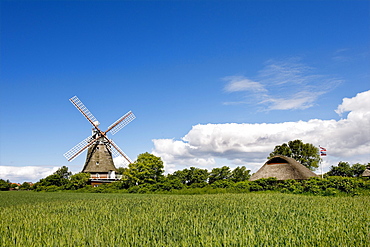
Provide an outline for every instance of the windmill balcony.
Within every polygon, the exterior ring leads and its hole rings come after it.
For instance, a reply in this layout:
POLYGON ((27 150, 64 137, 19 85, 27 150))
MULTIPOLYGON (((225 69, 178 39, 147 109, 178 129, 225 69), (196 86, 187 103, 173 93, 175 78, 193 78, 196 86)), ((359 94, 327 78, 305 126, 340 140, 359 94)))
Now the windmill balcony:
POLYGON ((122 179, 122 175, 118 174, 91 174, 90 176, 90 180, 120 180, 122 179))

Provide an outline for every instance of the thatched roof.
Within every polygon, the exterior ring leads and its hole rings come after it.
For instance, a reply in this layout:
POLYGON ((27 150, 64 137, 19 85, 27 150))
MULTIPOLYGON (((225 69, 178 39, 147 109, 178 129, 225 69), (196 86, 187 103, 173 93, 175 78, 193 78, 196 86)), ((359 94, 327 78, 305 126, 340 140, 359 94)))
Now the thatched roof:
POLYGON ((307 179, 311 177, 316 177, 318 176, 306 167, 301 164, 292 158, 280 155, 276 155, 270 159, 254 174, 253 174, 249 180, 252 181, 263 178, 275 177, 277 180, 298 179, 307 179))
POLYGON ((370 168, 367 168, 362 174, 361 176, 364 177, 370 177, 370 168))
POLYGON ((112 155, 108 148, 107 148, 106 144, 100 143, 99 144, 95 144, 89 147, 87 155, 85 164, 83 169, 82 172, 91 173, 107 173, 110 171, 117 171, 116 167, 114 165, 112 155))

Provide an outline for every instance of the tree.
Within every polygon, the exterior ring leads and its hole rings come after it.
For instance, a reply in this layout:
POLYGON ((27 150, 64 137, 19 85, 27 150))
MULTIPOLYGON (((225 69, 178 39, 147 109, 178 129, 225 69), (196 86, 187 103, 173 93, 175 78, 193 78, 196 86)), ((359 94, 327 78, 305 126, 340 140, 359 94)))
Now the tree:
POLYGON ((188 180, 188 169, 183 169, 185 170, 180 170, 176 171, 172 174, 168 174, 167 177, 170 180, 178 180, 183 184, 187 184, 188 180))
POLYGON ((351 167, 349 163, 347 162, 342 162, 342 161, 338 163, 338 166, 332 166, 330 167, 330 171, 328 172, 327 173, 328 176, 336 176, 351 177, 353 176, 353 172, 351 167))
POLYGON ((230 178, 231 174, 230 168, 226 166, 221 167, 223 168, 213 168, 209 175, 209 181, 208 179, 209 184, 211 184, 217 181, 222 180, 227 180, 230 178))
POLYGON ((366 165, 357 163, 355 164, 353 164, 351 168, 352 170, 353 176, 356 177, 360 177, 362 174, 366 169, 366 165))
POLYGON ((208 178, 209 173, 208 173, 207 169, 203 169, 192 167, 190 167, 189 171, 188 169, 187 180, 187 185, 193 185, 197 184, 201 187, 205 184, 208 178))
POLYGON ((6 181, 2 179, 0 179, 0 191, 2 191, 9 190, 10 186, 10 182, 8 181, 6 181))
POLYGON ((172 174, 174 175, 169 175, 168 178, 171 179, 179 179, 183 184, 188 185, 198 184, 202 184, 206 183, 209 174, 207 170, 193 167, 190 167, 190 169, 185 168, 184 170, 177 171, 172 174))
POLYGON ((69 178, 72 173, 68 171, 68 167, 64 166, 63 166, 60 168, 55 172, 51 175, 47 176, 47 177, 42 179, 37 183, 36 187, 40 185, 43 186, 52 186, 52 185, 60 187, 69 183, 69 178))
POLYGON ((69 185, 70 189, 77 189, 85 187, 88 183, 89 182, 90 174, 88 173, 84 173, 80 172, 70 176, 69 185))
POLYGON ((245 166, 241 166, 243 167, 236 167, 231 173, 230 181, 237 182, 246 181, 250 178, 251 174, 250 175, 250 170, 247 170, 245 166))
POLYGON ((68 171, 68 167, 64 166, 63 166, 60 168, 55 172, 53 174, 57 175, 61 178, 69 179, 72 174, 72 172, 68 171))
POLYGON ((294 159, 311 170, 314 170, 319 167, 319 163, 321 160, 319 153, 319 149, 313 145, 309 143, 304 144, 301 140, 295 140, 293 141, 289 141, 288 144, 284 143, 281 145, 275 146, 274 151, 269 155, 268 159, 269 159, 276 155, 282 155, 293 158, 294 159))
POLYGON ((26 182, 24 182, 20 185, 22 186, 19 186, 19 189, 22 190, 29 190, 31 187, 30 183, 26 182))
POLYGON ((360 177, 365 170, 366 169, 366 165, 364 165, 357 163, 352 165, 352 166, 347 162, 340 162, 339 161, 338 166, 331 166, 329 172, 327 172, 327 175, 330 176, 334 176, 353 177, 360 177))
POLYGON ((164 167, 163 162, 160 157, 156 157, 155 155, 147 153, 140 154, 135 162, 130 164, 128 169, 124 175, 130 183, 132 185, 137 185, 147 183, 154 183, 158 182, 163 175, 164 171, 164 167))

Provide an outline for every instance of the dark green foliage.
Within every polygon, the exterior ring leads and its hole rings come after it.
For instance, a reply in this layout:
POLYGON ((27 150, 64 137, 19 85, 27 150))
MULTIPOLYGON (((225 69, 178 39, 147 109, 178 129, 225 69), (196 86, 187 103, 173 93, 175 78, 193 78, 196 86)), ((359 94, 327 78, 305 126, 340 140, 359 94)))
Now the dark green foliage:
POLYGON ((230 179, 231 175, 230 167, 224 166, 220 168, 213 168, 211 172, 209 174, 209 181, 208 179, 209 184, 211 184, 217 181, 227 180, 230 179))
POLYGON ((35 188, 33 189, 41 190, 37 188, 41 187, 56 186, 58 187, 65 186, 69 183, 69 178, 72 173, 68 171, 68 167, 64 166, 60 168, 55 172, 51 175, 47 176, 47 177, 42 179, 33 186, 35 188))
POLYGON ((213 188, 229 188, 233 187, 235 183, 231 181, 227 180, 218 180, 211 184, 212 189, 213 188))
MULTIPOLYGON (((356 177, 327 176, 324 180, 317 177, 311 178, 307 180, 289 180, 279 181, 274 177, 252 181, 248 181, 251 172, 244 167, 238 167, 231 171, 229 167, 214 168, 210 173, 205 169, 192 167, 177 171, 172 174, 163 175, 163 163, 160 158, 148 153, 145 153, 138 156, 138 160, 127 168, 119 168, 119 171, 123 176, 122 180, 110 183, 104 184, 94 188, 88 185, 90 174, 84 173, 79 173, 72 175, 65 166, 59 169, 53 174, 41 180, 32 187, 35 191, 43 191, 52 192, 66 190, 71 190, 79 192, 108 193, 160 193, 183 194, 204 194, 227 193, 246 193, 256 191, 280 191, 284 193, 303 194, 333 196, 345 194, 356 195, 370 190, 370 180, 365 178, 358 178, 358 174, 362 173, 365 165, 355 164, 351 167, 348 163, 342 162, 337 166, 341 169, 336 168, 331 170, 337 171, 345 171, 341 175, 348 175, 356 177)), ((9 181, 0 180, 0 189, 3 183, 5 190, 9 189, 9 181)), ((25 183, 20 188, 28 189, 30 185, 25 183)))
POLYGON ((164 169, 163 162, 160 158, 146 152, 147 153, 140 154, 137 159, 134 163, 129 164, 129 167, 124 174, 130 185, 136 185, 148 183, 152 184, 157 182, 163 177, 164 169))
POLYGON ((314 170, 319 167, 319 163, 321 160, 319 153, 319 149, 313 145, 308 143, 304 144, 301 140, 295 140, 293 141, 289 141, 288 144, 284 143, 281 145, 275 146, 274 151, 269 155, 268 159, 269 159, 276 155, 282 155, 293 158, 294 159, 311 170, 314 170))
POLYGON ((250 170, 247 170, 245 166, 240 166, 242 167, 237 166, 231 173, 230 180, 234 182, 249 181, 247 180, 251 177, 250 170))
POLYGON ((356 177, 360 177, 362 174, 366 169, 366 165, 357 163, 355 164, 353 164, 351 168, 353 173, 353 176, 356 177))
POLYGON ((23 182, 21 186, 19 186, 20 191, 21 190, 30 190, 31 189, 31 185, 27 182, 24 182, 24 184, 23 182))
POLYGON ((208 172, 206 169, 202 169, 193 167, 190 167, 190 169, 186 169, 174 172, 173 174, 168 177, 171 179, 176 179, 180 180, 183 184, 190 186, 190 185, 195 184, 204 185, 206 182, 208 178, 208 172))
POLYGON ((88 183, 89 182, 90 174, 88 173, 76 173, 78 174, 71 175, 70 178, 69 182, 66 186, 66 188, 75 190, 78 189, 85 187, 88 183))
POLYGON ((72 172, 68 171, 68 167, 64 166, 63 166, 60 168, 55 172, 54 173, 54 174, 59 176, 60 178, 69 179, 69 178, 72 174, 72 172))
POLYGON ((46 177, 47 178, 42 179, 37 183, 34 185, 39 186, 52 186, 50 185, 58 186, 62 186, 67 184, 68 183, 68 179, 60 177, 60 176, 56 174, 53 174, 46 177))
POLYGON ((9 190, 10 186, 10 182, 8 181, 6 181, 2 179, 0 179, 0 190, 3 191, 9 190))
POLYGON ((336 176, 351 177, 353 176, 353 172, 349 163, 347 162, 339 162, 338 166, 331 166, 330 171, 326 174, 329 176, 336 176))
POLYGON ((276 188, 277 183, 277 179, 273 177, 269 178, 264 178, 260 179, 250 182, 250 190, 252 191, 269 190, 275 190, 276 188))
POLYGON ((333 176, 352 177, 360 177, 365 170, 366 168, 366 166, 358 163, 352 165, 352 166, 347 162, 339 162, 337 166, 331 166, 329 172, 326 173, 327 176, 333 176))
POLYGON ((19 189, 19 185, 17 184, 11 184, 10 187, 12 189, 19 189))
POLYGON ((248 192, 250 189, 250 182, 248 181, 240 181, 242 182, 238 182, 234 184, 233 188, 234 188, 236 192, 248 192))

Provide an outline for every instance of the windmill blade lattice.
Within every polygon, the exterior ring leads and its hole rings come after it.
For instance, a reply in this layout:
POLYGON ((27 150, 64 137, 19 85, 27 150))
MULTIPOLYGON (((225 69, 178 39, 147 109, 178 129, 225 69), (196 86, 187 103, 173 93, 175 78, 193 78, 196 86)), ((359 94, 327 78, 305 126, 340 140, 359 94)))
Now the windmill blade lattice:
POLYGON ((111 125, 110 125, 105 133, 109 132, 113 134, 113 135, 115 134, 129 123, 136 118, 134 114, 130 111, 124 115, 111 125))
POLYGON ((96 124, 98 121, 93 115, 87 108, 78 98, 79 97, 75 96, 70 99, 70 100, 75 107, 80 111, 91 124, 96 127, 96 124))
POLYGON ((92 137, 94 136, 90 136, 88 137, 76 145, 64 154, 64 157, 69 161, 73 160, 75 158, 84 150, 92 144, 93 144, 95 140, 96 139, 92 137))

